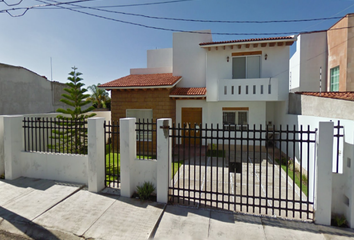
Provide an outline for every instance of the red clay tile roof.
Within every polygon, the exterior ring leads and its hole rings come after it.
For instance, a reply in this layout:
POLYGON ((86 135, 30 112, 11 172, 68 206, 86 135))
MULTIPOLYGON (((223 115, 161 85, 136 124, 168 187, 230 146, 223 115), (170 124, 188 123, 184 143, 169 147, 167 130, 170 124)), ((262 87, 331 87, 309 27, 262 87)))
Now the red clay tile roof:
POLYGON ((296 92, 296 94, 299 94, 312 96, 321 97, 337 99, 347 100, 354 101, 354 92, 323 92, 322 91, 321 96, 319 92, 296 92))
POLYGON ((134 87, 138 88, 143 87, 164 86, 169 87, 167 86, 172 86, 182 77, 178 76, 172 76, 172 73, 162 73, 160 74, 139 74, 129 75, 112 81, 101 85, 98 87, 103 88, 115 88, 134 87))
POLYGON ((193 95, 191 96, 200 95, 205 95, 206 93, 206 88, 204 87, 200 88, 175 88, 175 89, 171 91, 170 95, 193 95))
POLYGON ((220 44, 235 43, 248 42, 263 41, 280 40, 289 40, 293 39, 295 42, 295 38, 292 36, 286 36, 282 37, 278 37, 262 38, 244 39, 234 40, 228 41, 210 42, 206 42, 198 44, 201 46, 206 45, 220 44))

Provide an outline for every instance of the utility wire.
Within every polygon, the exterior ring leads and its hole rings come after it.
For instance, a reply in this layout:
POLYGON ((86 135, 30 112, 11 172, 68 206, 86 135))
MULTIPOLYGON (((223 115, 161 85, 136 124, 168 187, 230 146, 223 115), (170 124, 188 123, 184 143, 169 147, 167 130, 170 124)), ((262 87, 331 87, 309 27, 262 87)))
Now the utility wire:
MULTIPOLYGON (((67 4, 76 7, 70 9, 75 9, 82 8, 100 11, 104 12, 113 13, 131 16, 142 17, 146 18, 162 20, 177 21, 195 22, 210 23, 226 23, 233 24, 237 23, 242 24, 255 24, 276 23, 283 23, 302 22, 319 21, 330 20, 339 19, 342 17, 335 17, 317 18, 303 19, 281 20, 267 20, 263 21, 259 20, 255 21, 245 20, 244 21, 240 20, 216 20, 194 19, 178 18, 160 17, 154 16, 141 14, 131 13, 111 10, 101 9, 97 7, 95 7, 83 6, 69 3, 67 4)), ((51 1, 54 2, 58 2, 56 1, 51 1)))
POLYGON ((79 3, 91 1, 96 1, 94 0, 75 0, 77 1, 65 2, 60 2, 48 4, 36 5, 29 7, 22 7, 14 8, 10 9, 0 10, 0 13, 4 13, 5 12, 11 16, 12 17, 20 17, 25 15, 28 10, 40 7, 52 6, 63 5, 61 4, 79 3), (16 11, 17 10, 24 10, 24 12, 20 14, 14 15, 10 12, 12 11, 16 11))
MULTIPOLYGON (((131 4, 116 5, 102 6, 96 6, 96 8, 107 8, 124 7, 130 7, 141 6, 156 5, 163 4, 176 3, 183 2, 196 1, 194 0, 174 0, 170 1, 154 2, 143 3, 131 4)), ((59 9, 57 8, 52 8, 48 7, 50 8, 39 8, 42 9, 59 9)), ((72 9, 81 8, 81 6, 80 6, 72 9)))
MULTIPOLYGON (((113 21, 142 27, 150 29, 160 30, 174 32, 185 32, 189 33, 206 34, 210 34, 206 32, 197 31, 194 31, 178 29, 166 28, 147 25, 144 24, 127 21, 117 19, 99 15, 91 13, 85 12, 67 7, 64 7, 60 5, 56 6, 60 8, 61 8, 87 15, 103 19, 113 21)), ((215 32, 211 34, 216 35, 227 35, 231 36, 250 35, 292 35, 302 33, 307 33, 316 32, 314 31, 301 32, 297 31, 294 31, 290 32, 284 32, 262 33, 242 33, 220 32, 215 32)), ((348 27, 329 29, 332 30, 337 30, 349 28, 353 28, 354 26, 350 26, 352 27, 348 27)), ((42 0, 36 0, 36 1, 44 3, 48 3, 42 0)), ((327 29, 323 30, 319 30, 318 32, 322 31, 326 31, 327 29)), ((56 2, 58 1, 52 0, 49 1, 56 2)))
POLYGON ((15 6, 21 4, 23 0, 21 0, 17 3, 12 4, 8 4, 5 0, 0 0, 0 2, 2 2, 6 4, 8 6, 15 6))

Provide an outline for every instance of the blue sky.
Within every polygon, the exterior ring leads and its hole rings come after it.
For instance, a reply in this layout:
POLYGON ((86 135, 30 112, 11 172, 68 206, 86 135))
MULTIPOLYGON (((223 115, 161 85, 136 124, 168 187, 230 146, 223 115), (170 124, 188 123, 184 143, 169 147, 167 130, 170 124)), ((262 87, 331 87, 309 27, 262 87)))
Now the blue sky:
MULTIPOLYGON (((83 72, 84 84, 89 85, 107 82, 129 74, 129 68, 146 68, 146 50, 172 47, 172 32, 150 29, 86 15, 68 10, 50 7, 50 9, 30 9, 21 17, 13 18, 5 12, 0 13, 0 62, 11 65, 22 66, 51 79, 50 57, 52 58, 53 74, 53 80, 65 83, 72 66, 78 67, 78 71, 83 72)), ((162 17, 220 20, 279 20, 317 18, 343 16, 348 13, 354 12, 354 0, 299 0, 295 1, 275 0, 192 0, 182 2, 151 5, 108 8, 103 9, 162 17)), ((257 33, 296 32, 327 29, 338 20, 330 20, 314 22, 288 23, 254 24, 199 23, 148 19, 85 9, 76 9, 82 11, 119 20, 165 28, 187 30, 200 30, 209 29, 213 32, 257 33)), ((169 0, 92 0, 86 3, 81 3, 82 6, 103 6, 159 2, 164 2, 169 0)), ((19 5, 8 7, 4 2, 0 2, 0 10, 44 4, 34 0, 24 0, 19 5)), ((251 38, 264 36, 227 36, 213 35, 213 41, 251 38)), ((4 0, 9 4, 17 3, 21 0, 4 0)), ((11 14, 20 14, 24 10, 10 11, 11 14)), ((67 7, 73 7, 69 5, 60 5, 67 7)), ((68 0, 56 0, 63 2, 68 0)))

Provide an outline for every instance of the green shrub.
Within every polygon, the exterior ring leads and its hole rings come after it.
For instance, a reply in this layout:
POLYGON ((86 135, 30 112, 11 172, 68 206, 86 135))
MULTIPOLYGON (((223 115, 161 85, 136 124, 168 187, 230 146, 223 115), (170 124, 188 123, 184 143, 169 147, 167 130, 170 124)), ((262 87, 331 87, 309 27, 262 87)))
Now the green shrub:
POLYGON ((141 186, 137 186, 137 194, 138 194, 140 199, 144 200, 148 199, 150 195, 154 192, 155 188, 154 185, 150 182, 143 182, 145 183, 141 186))
POLYGON ((335 215, 334 218, 335 225, 339 227, 345 227, 346 225, 346 217, 345 219, 344 215, 335 215))

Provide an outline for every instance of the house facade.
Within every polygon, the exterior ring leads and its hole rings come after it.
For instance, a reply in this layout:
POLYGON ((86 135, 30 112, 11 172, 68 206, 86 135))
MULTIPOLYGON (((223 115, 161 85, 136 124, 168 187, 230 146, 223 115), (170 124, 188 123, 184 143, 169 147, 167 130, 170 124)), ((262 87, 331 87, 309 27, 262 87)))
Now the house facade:
POLYGON ((290 61, 290 92, 302 92, 306 91, 311 92, 341 92, 354 91, 354 31, 352 27, 354 24, 354 14, 348 14, 341 19, 326 31, 319 31, 307 33, 303 33, 299 35, 296 45, 296 50, 290 61))
POLYGON ((161 117, 171 117, 175 123, 186 124, 193 129, 194 123, 203 124, 218 124, 222 126, 230 126, 238 128, 243 125, 261 125, 274 124, 276 103, 287 101, 289 85, 289 47, 297 40, 294 36, 270 38, 252 39, 218 42, 212 41, 212 35, 210 31, 198 31, 198 33, 187 33, 181 32, 173 34, 173 48, 167 49, 149 50, 147 54, 147 68, 141 69, 131 69, 130 75, 99 86, 111 91, 112 103, 112 121, 127 117, 146 118, 155 120, 161 117))

